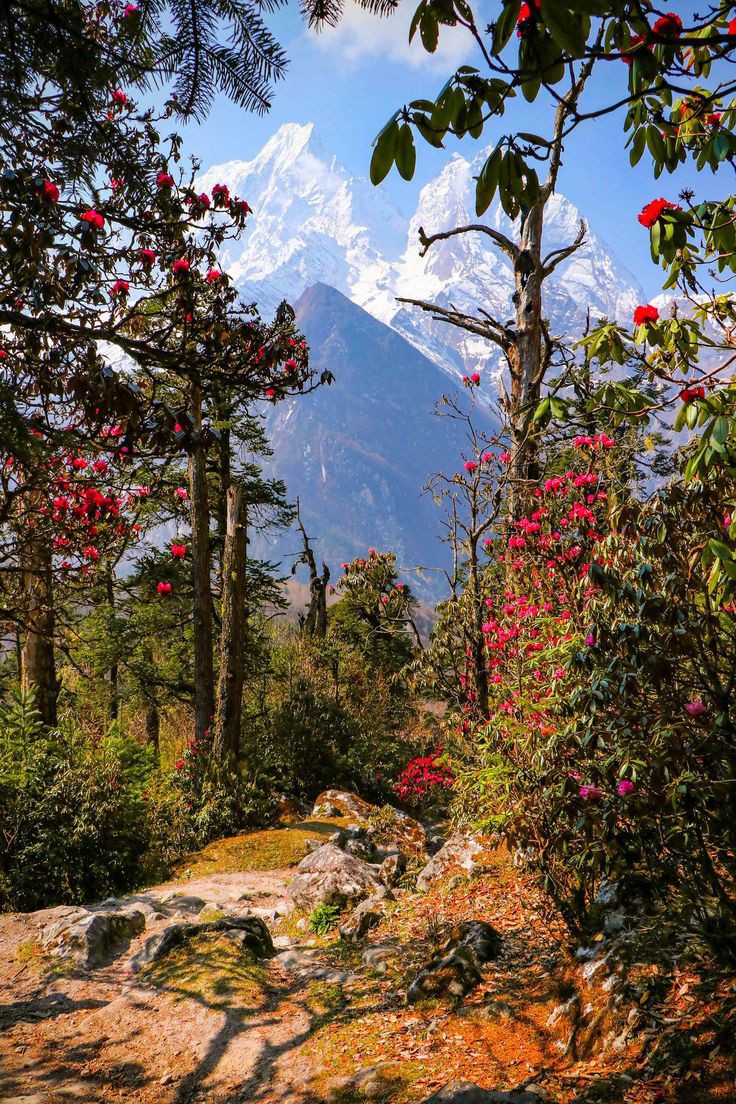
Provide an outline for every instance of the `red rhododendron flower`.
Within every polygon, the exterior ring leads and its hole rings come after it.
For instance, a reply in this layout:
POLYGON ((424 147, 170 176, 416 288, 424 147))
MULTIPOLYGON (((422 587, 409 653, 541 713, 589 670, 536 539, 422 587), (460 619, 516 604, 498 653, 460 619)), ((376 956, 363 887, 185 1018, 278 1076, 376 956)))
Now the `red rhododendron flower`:
POLYGON ((696 400, 705 398, 705 388, 702 386, 698 386, 694 388, 684 388, 680 393, 680 397, 684 403, 688 403, 696 400))
POLYGON ((719 124, 722 117, 722 112, 715 112, 707 115, 705 121, 707 126, 711 128, 715 127, 719 124))
POLYGON ((96 229, 102 229, 104 225, 104 217, 100 213, 90 209, 85 212, 80 216, 80 220, 88 223, 96 229))
POLYGON ((480 383, 481 378, 479 373, 475 371, 470 377, 470 382, 476 385, 480 383))
POLYGON ((510 462, 511 456, 509 453, 504 451, 500 454, 499 458, 501 462, 506 463, 510 462))
POLYGON ((659 198, 651 201, 645 205, 638 217, 640 224, 647 228, 651 228, 659 219, 665 210, 682 210, 679 206, 663 198, 659 198))
POLYGON ((213 283, 220 279, 221 275, 222 275, 220 271, 212 267, 207 274, 206 279, 206 283, 213 283))
POLYGON ((72 467, 77 470, 82 470, 86 469, 87 465, 87 460, 82 457, 77 457, 72 460, 72 467))
POLYGON ((266 398, 271 399, 275 398, 275 390, 272 388, 267 388, 264 393, 266 398))
POLYGON ((129 288, 129 283, 126 281, 121 279, 116 281, 108 293, 113 297, 127 295, 129 288))
POLYGON ((736 37, 736 19, 732 19, 729 24, 727 32, 729 36, 736 37))
POLYGON ((94 561, 99 560, 100 554, 96 547, 92 545, 90 545, 83 548, 83 555, 88 559, 94 561))
POLYGON ((163 170, 158 173, 156 181, 158 189, 171 188, 174 184, 174 180, 172 176, 163 170))
POLYGON ((467 460, 464 466, 466 472, 471 473, 475 472, 478 466, 477 463, 471 460, 467 460))
POLYGON ((171 552, 173 557, 179 559, 184 558, 187 550, 186 545, 172 544, 171 548, 171 552))
POLYGON ((228 204, 230 199, 228 186, 221 184, 216 184, 212 190, 212 198, 216 206, 224 206, 228 204))
POLYGON ((241 201, 238 203, 238 207, 244 214, 252 213, 252 209, 249 204, 245 201, 241 201))
POLYGON ((139 9, 137 4, 127 4, 124 9, 124 17, 129 18, 136 15, 139 9))
POLYGON ((57 202, 60 194, 58 186, 47 179, 43 181, 42 190, 43 197, 50 202, 57 202))
POLYGON ((284 371, 288 373, 292 372, 296 370, 298 366, 296 361, 293 358, 286 361, 284 365, 284 371))
POLYGON ((184 273, 188 273, 190 270, 190 263, 188 258, 180 258, 173 262, 172 270, 175 274, 184 273))
POLYGON ((141 264, 145 267, 150 269, 153 265, 156 259, 156 255, 154 251, 148 248, 144 248, 139 251, 139 257, 141 264))
POLYGON ((659 312, 657 308, 651 305, 640 305, 635 310, 633 316, 633 321, 636 326, 651 322, 656 322, 659 317, 659 312))
POLYGON ((684 27, 681 18, 675 12, 671 12, 659 18, 654 24, 653 29, 655 34, 672 38, 678 38, 684 27))
POLYGON ((157 592, 161 595, 170 593, 172 589, 171 582, 161 581, 157 585, 157 592))
POLYGON ((539 13, 540 7, 540 0, 526 0, 521 5, 517 19, 517 37, 522 37, 533 30, 536 24, 536 19, 539 13))
POLYGON ((113 102, 122 106, 126 106, 128 104, 128 100, 126 95, 121 89, 117 89, 112 93, 112 98, 113 102))

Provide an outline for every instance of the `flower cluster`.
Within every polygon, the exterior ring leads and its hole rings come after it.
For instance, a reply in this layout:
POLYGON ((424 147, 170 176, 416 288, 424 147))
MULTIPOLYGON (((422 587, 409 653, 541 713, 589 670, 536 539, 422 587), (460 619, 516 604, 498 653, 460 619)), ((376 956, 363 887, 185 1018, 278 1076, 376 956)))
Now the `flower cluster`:
POLYGON ((452 788, 454 781, 454 775, 448 766, 443 763, 440 757, 443 750, 440 746, 432 755, 415 758, 403 769, 393 786, 393 790, 400 799, 411 805, 417 805, 452 788))

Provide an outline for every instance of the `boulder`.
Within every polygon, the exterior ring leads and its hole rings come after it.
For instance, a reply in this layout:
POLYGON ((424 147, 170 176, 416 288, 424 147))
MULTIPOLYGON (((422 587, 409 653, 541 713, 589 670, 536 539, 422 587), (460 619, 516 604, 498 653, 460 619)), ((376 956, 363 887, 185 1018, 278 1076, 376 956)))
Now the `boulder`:
POLYGON ((386 886, 391 888, 395 886, 407 868, 407 863, 406 856, 400 853, 387 856, 382 863, 379 869, 379 875, 381 879, 386 886))
POLYGON ((483 865, 477 860, 484 850, 484 842, 481 836, 467 826, 454 833, 450 838, 430 860, 418 876, 416 886, 418 890, 425 891, 433 884, 452 871, 471 871, 483 865))
POLYGON ((375 856, 375 846, 369 836, 366 827, 350 825, 345 828, 339 830, 329 837, 328 842, 349 854, 366 861, 372 861, 375 856))
POLYGON ((540 1104, 540 1095, 536 1092, 521 1090, 502 1091, 482 1089, 478 1085, 468 1082, 454 1081, 423 1100, 418 1104, 540 1104))
POLYGON ((92 968, 109 958, 117 948, 145 929, 146 917, 142 911, 130 908, 111 911, 98 911, 78 910, 48 926, 42 936, 42 945, 45 951, 55 957, 74 962, 82 968, 92 968))
POLYGON ((298 908, 309 913, 322 903, 343 908, 376 894, 383 886, 376 868, 356 857, 348 854, 331 844, 324 844, 303 859, 288 887, 288 892, 298 908))
POLYGON ((322 792, 316 799, 312 812, 312 817, 349 817, 356 818, 361 822, 366 822, 375 807, 351 792, 330 789, 322 792))
POLYGON ((365 936, 370 929, 378 925, 382 917, 382 912, 378 898, 369 898, 359 904, 339 927, 340 938, 347 941, 357 942, 365 936))
POLYGON ((389 964, 392 959, 396 959, 400 954, 400 949, 394 944, 386 943, 384 944, 371 944, 364 949, 361 958, 362 963, 372 969, 379 974, 383 974, 387 973, 389 964))
POLYGON ((159 934, 149 938, 139 952, 131 959, 130 968, 132 972, 137 972, 163 957, 175 948, 202 934, 218 936, 222 935, 237 942, 241 949, 249 951, 259 957, 267 957, 274 953, 274 946, 267 926, 260 917, 250 916, 242 918, 228 917, 208 922, 183 922, 170 925, 159 934))
POLYGON ((462 922, 422 969, 409 987, 406 1000, 410 1003, 429 998, 447 998, 458 1001, 481 981, 481 966, 497 957, 501 948, 501 936, 488 924, 481 921, 462 922))
POLYGON ((404 812, 390 805, 376 806, 347 791, 327 790, 317 797, 312 813, 313 817, 345 817, 357 822, 360 827, 368 830, 368 834, 385 855, 395 851, 410 853, 427 853, 427 838, 425 830, 421 823, 404 812))

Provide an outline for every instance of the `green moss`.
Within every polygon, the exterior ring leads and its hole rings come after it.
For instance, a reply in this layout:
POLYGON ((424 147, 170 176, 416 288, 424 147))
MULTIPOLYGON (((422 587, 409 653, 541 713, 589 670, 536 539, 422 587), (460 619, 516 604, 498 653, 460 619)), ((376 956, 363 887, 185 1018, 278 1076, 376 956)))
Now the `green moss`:
POLYGON ((201 850, 186 857, 175 869, 174 874, 179 877, 200 877, 221 873, 282 869, 297 865, 305 856, 312 841, 324 842, 345 820, 339 818, 331 821, 309 820, 287 828, 277 828, 247 833, 215 841, 201 850))
POLYGON ((141 982, 174 995, 178 999, 193 999, 213 1008, 238 1008, 244 1011, 256 1011, 263 1003, 272 987, 268 969, 232 941, 222 936, 202 935, 173 950, 163 958, 147 967, 141 975, 141 982))

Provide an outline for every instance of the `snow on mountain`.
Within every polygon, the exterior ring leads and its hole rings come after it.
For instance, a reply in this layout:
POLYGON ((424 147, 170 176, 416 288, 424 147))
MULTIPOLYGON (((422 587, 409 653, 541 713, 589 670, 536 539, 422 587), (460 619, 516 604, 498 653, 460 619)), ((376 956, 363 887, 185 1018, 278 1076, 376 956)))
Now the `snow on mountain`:
MULTIPOLYGON (((325 154, 311 124, 282 126, 251 162, 234 161, 211 168, 200 179, 207 190, 220 181, 248 200, 254 211, 243 239, 223 252, 222 261, 246 299, 255 299, 263 310, 272 310, 284 296, 293 302, 309 287, 320 281, 335 288, 407 338, 417 348, 451 375, 478 369, 493 374, 499 359, 483 340, 434 322, 415 308, 396 303, 396 296, 431 300, 469 310, 484 309, 504 320, 510 316, 513 285, 509 262, 482 235, 468 234, 435 244, 423 259, 418 253, 418 226, 431 233, 474 221, 475 179, 486 153, 470 161, 456 154, 421 192, 416 211, 408 221, 381 188, 374 188, 367 179, 352 176, 334 158, 325 154)), ((589 228, 584 246, 546 282, 547 306, 554 333, 578 331, 589 309, 593 315, 628 319, 642 295, 634 277, 616 257, 612 250, 589 228)), ((581 215, 562 195, 555 195, 548 206, 544 247, 548 251, 568 245, 575 237, 581 215)), ((490 225, 511 234, 513 229, 497 204, 485 216, 490 225)))

